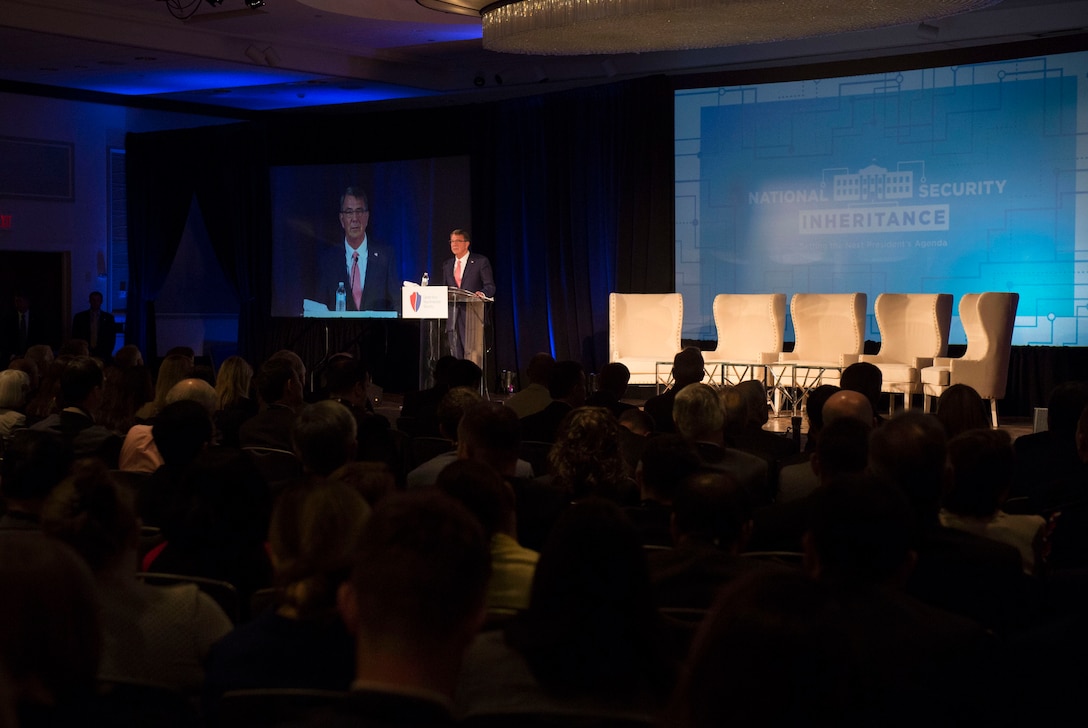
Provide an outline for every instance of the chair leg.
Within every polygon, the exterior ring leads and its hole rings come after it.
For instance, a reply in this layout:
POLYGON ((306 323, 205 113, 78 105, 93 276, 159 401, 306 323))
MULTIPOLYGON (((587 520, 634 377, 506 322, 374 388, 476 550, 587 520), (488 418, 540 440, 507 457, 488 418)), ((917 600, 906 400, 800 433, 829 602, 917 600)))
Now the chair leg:
POLYGON ((997 402, 995 398, 990 400, 991 407, 991 411, 992 425, 993 429, 998 429, 998 421, 997 402))
POLYGON ((928 414, 931 410, 931 396, 927 393, 923 392, 923 412, 928 414))

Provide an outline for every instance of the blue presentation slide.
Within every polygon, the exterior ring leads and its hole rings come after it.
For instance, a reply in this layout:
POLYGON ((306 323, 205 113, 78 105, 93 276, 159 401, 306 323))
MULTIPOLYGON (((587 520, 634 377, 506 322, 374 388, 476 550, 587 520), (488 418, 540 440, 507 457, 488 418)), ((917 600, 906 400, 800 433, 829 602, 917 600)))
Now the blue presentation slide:
MULTIPOLYGON (((1088 171, 1077 173, 1088 119, 1088 52, 854 77, 677 91, 676 98, 676 286, 685 298, 684 338, 716 340, 711 303, 717 293, 865 292, 868 297, 867 339, 880 340, 872 305, 880 292, 952 293, 956 299, 950 342, 965 343, 957 302, 965 292, 1014 291, 1020 294, 1014 339, 1017 345, 1088 345, 1088 232, 1083 211, 1088 171)), ((792 341, 792 326, 788 321, 786 339, 792 341)))

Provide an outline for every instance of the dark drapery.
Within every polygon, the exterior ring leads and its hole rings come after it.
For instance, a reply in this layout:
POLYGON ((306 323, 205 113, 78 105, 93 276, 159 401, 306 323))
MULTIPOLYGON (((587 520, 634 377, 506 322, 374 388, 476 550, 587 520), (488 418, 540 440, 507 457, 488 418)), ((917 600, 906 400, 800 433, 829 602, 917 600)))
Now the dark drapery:
POLYGON ((266 144, 261 126, 252 124, 234 125, 128 135, 126 139, 130 284, 125 343, 137 344, 150 359, 155 357, 154 303, 176 256, 194 196, 199 204, 216 257, 239 300, 239 350, 245 352, 262 351, 266 344, 270 270, 268 261, 269 219, 266 144))

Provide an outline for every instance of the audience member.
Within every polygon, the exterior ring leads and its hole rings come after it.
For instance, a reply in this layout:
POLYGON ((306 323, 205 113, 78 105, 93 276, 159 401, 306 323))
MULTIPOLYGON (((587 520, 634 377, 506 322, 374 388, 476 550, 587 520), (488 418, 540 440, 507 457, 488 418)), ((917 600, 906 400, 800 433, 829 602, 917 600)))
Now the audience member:
POLYGON ((277 598, 274 606, 233 631, 213 647, 208 659, 203 699, 205 716, 214 722, 220 697, 225 691, 265 688, 348 690, 354 676, 355 650, 352 639, 336 609, 337 591, 349 575, 353 557, 371 509, 355 489, 341 483, 325 483, 312 487, 300 487, 287 490, 276 503, 269 529, 269 545, 274 567, 277 598))
POLYGON ((754 505, 761 506, 771 503, 773 495, 769 490, 767 464, 763 459, 742 451, 724 446, 724 415, 717 393, 708 385, 697 383, 686 386, 676 395, 673 408, 673 417, 677 431, 695 447, 703 467, 729 474, 741 487, 746 489, 754 505))
POLYGON ((328 478, 328 482, 342 483, 356 490, 373 509, 380 501, 396 492, 397 488, 396 480, 388 465, 377 462, 349 462, 331 473, 328 478))
POLYGON ((150 373, 144 366, 130 366, 122 368, 115 364, 106 368, 104 375, 104 384, 102 401, 96 414, 96 421, 123 437, 136 423, 136 412, 154 398, 154 387, 150 373))
POLYGON ((649 439, 635 471, 635 480, 639 490, 640 504, 625 508, 625 513, 638 530, 642 544, 668 547, 673 545, 671 529, 672 507, 675 494, 686 480, 697 471, 700 465, 698 456, 691 444, 680 435, 664 434, 649 439))
POLYGON ((1008 544, 1018 549, 1025 573, 1031 575, 1042 572, 1043 543, 1046 533, 1046 519, 1036 515, 1010 515, 1001 510, 1012 484, 1015 459, 1011 439, 1007 432, 1001 430, 977 429, 962 433, 948 441, 948 460, 950 467, 950 484, 945 493, 940 518, 942 525, 1008 544))
POLYGON ((841 373, 839 386, 844 390, 859 392, 869 401, 874 420, 877 425, 882 421, 878 414, 883 380, 883 374, 879 367, 869 362, 856 362, 846 367, 841 373))
POLYGON ((400 430, 411 436, 438 436, 438 429, 436 421, 437 409, 442 398, 451 387, 450 380, 451 374, 458 359, 450 355, 444 355, 434 362, 434 386, 417 392, 405 392, 400 415, 397 425, 400 430))
POLYGON ((391 434, 389 420, 374 412, 367 392, 370 381, 370 375, 364 362, 348 355, 340 355, 332 360, 326 370, 326 380, 329 398, 348 408, 356 420, 357 430, 357 450, 354 457, 358 460, 384 462, 396 471, 401 469, 404 455, 397 450, 391 434))
POLYGON ((355 678, 350 696, 310 723, 323 726, 373 725, 425 727, 453 725, 452 699, 465 651, 485 618, 484 600, 489 576, 488 545, 480 525, 463 506, 445 495, 430 492, 396 495, 383 500, 374 511, 362 535, 351 579, 340 589, 338 605, 348 627, 355 635, 355 678))
POLYGON ((1047 403, 1047 427, 1045 431, 1022 435, 1013 442, 1016 455, 1015 475, 1010 493, 1014 495, 1030 496, 1035 510, 1054 508, 1070 501, 1070 496, 1061 485, 1081 479, 1083 466, 1077 454, 1075 439, 1078 419, 1088 402, 1088 381, 1073 381, 1059 384, 1051 393, 1047 403))
POLYGON ((965 384, 953 384, 940 395, 937 402, 936 416, 943 426, 947 437, 950 438, 972 429, 988 429, 992 426, 987 404, 974 389, 965 384))
POLYGON ((72 546, 94 573, 101 614, 103 648, 97 676, 102 680, 138 682, 195 694, 203 681, 205 659, 212 644, 230 631, 232 624, 217 604, 194 584, 151 586, 137 580, 136 573, 140 529, 136 514, 126 496, 99 461, 77 462, 73 474, 54 489, 43 508, 42 523, 45 533, 72 546))
POLYGON ((558 435, 548 457, 551 485, 567 492, 573 501, 593 496, 609 499, 621 505, 635 503, 637 496, 637 487, 627 471, 620 452, 617 434, 619 427, 613 415, 605 408, 587 408, 572 409, 559 426, 558 435))
POLYGON ((155 380, 155 398, 143 406, 136 412, 136 419, 145 421, 153 419, 160 409, 167 404, 166 399, 168 393, 177 383, 191 376, 193 365, 193 357, 182 354, 173 354, 165 357, 159 367, 155 380))
POLYGON ((528 385, 505 400, 504 404, 515 412, 519 419, 540 412, 553 401, 549 389, 549 380, 556 360, 548 353, 537 353, 530 359, 526 371, 528 385))
MULTIPOLYGON (((158 446, 155 436, 155 427, 158 423, 158 415, 148 424, 138 424, 131 427, 125 436, 121 449, 118 468, 128 471, 153 473, 164 464, 165 459, 158 446)), ((193 402, 203 410, 209 432, 209 440, 214 437, 214 426, 212 420, 215 409, 216 396, 213 387, 204 380, 193 378, 187 378, 176 383, 164 396, 161 410, 182 401, 193 402)))
POLYGON ((291 436, 294 451, 301 461, 306 474, 325 477, 340 467, 354 459, 358 448, 356 422, 350 410, 332 400, 325 400, 304 407, 294 421, 291 436))
POLYGON ((78 357, 66 362, 60 376, 60 392, 63 409, 34 425, 33 429, 57 434, 70 446, 75 457, 97 457, 102 459, 108 467, 117 468, 122 439, 103 426, 96 424, 92 414, 98 407, 102 397, 103 373, 98 363, 89 357, 78 357))
POLYGON ((283 355, 273 355, 260 367, 256 380, 256 386, 262 402, 262 409, 258 414, 246 420, 239 428, 239 442, 244 447, 261 447, 292 451, 291 430, 298 412, 304 404, 303 393, 306 369, 298 362, 283 355))
POLYGON ((554 363, 549 379, 549 390, 552 400, 545 408, 531 415, 521 417, 522 439, 527 441, 546 442, 555 442, 560 424, 571 410, 584 406, 586 395, 586 385, 584 371, 581 365, 577 361, 565 360, 554 363))
POLYGON ((653 603, 644 554, 636 533, 614 502, 590 498, 569 508, 560 518, 539 558, 528 608, 512 620, 504 631, 483 632, 468 651, 457 692, 457 704, 466 717, 499 713, 559 713, 584 717, 653 716, 663 703, 672 685, 672 668, 662 623, 653 603))
POLYGON ((674 356, 673 365, 671 370, 672 384, 666 391, 647 400, 643 407, 644 411, 650 414, 655 423, 655 431, 661 433, 672 433, 677 431, 673 418, 673 403, 678 392, 690 384, 702 382, 705 372, 703 354, 698 348, 688 346, 674 356))
POLYGON ((630 372, 626 365, 619 362, 610 362, 602 367, 596 378, 597 390, 587 397, 585 404, 589 406, 598 406, 608 408, 618 419, 625 410, 636 408, 634 404, 621 402, 625 396, 630 378, 630 372))
POLYGON ((436 485, 438 489, 461 503, 478 519, 490 544, 491 572, 485 601, 488 617, 502 617, 511 615, 528 608, 531 583, 539 554, 518 544, 513 488, 493 468, 480 461, 459 460, 446 467, 439 476, 436 485))
POLYGON ((433 486, 440 472, 448 465, 457 459, 458 426, 466 410, 483 400, 475 390, 464 387, 456 387, 451 389, 443 396, 436 413, 436 418, 439 435, 450 442, 449 449, 422 463, 407 473, 406 484, 409 489, 433 486))
POLYGON ((15 430, 26 426, 26 417, 23 411, 30 386, 30 379, 26 372, 12 369, 0 371, 0 438, 10 437, 15 430))
POLYGON ((18 430, 5 448, 0 465, 0 492, 3 496, 6 511, 0 516, 0 532, 23 530, 40 531, 40 518, 43 504, 51 492, 67 474, 72 458, 71 450, 61 439, 50 433, 36 430, 18 430))
POLYGON ((215 425, 222 445, 233 447, 240 447, 239 432, 241 425, 252 416, 256 415, 259 409, 258 402, 251 395, 253 370, 249 363, 241 356, 230 356, 220 366, 215 384, 216 398, 215 425))

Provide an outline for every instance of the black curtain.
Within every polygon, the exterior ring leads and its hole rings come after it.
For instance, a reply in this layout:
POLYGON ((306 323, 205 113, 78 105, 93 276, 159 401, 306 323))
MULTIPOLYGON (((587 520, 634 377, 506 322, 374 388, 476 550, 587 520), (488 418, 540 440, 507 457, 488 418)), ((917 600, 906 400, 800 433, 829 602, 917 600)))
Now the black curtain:
POLYGON ((194 196, 199 204, 216 257, 239 300, 239 350, 245 352, 263 351, 267 338, 267 317, 271 268, 266 253, 270 238, 267 145, 262 126, 253 123, 126 135, 128 211, 129 293, 125 343, 137 344, 149 359, 156 357, 154 304, 176 255, 194 196))

